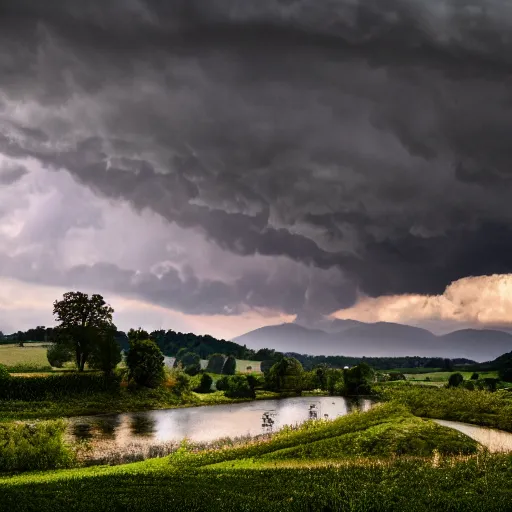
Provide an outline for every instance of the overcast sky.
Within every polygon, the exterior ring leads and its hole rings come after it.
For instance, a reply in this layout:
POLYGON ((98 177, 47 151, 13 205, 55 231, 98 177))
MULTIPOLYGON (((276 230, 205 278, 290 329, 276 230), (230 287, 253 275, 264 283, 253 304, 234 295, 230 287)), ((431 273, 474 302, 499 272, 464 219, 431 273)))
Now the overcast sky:
POLYGON ((65 0, 59 1, 3 0, 0 21, 0 330, 7 332, 52 322, 52 302, 71 288, 102 293, 116 310, 115 322, 124 329, 134 326, 204 332, 228 338, 265 324, 295 320, 311 325, 324 316, 410 323, 441 331, 468 326, 512 326, 512 6, 502 0, 164 0, 65 0))

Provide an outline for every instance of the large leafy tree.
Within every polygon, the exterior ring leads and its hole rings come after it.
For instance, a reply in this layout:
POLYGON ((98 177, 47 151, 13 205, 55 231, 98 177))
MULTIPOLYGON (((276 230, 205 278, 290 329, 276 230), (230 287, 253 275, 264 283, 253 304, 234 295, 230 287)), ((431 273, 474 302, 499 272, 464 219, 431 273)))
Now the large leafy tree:
POLYGON ((116 330, 114 326, 100 333, 99 343, 95 343, 92 351, 90 355, 89 365, 95 369, 102 370, 106 376, 112 375, 113 371, 122 360, 121 351, 121 347, 116 338, 116 330))
POLYGON ((303 381, 303 368, 300 362, 296 359, 292 357, 285 357, 274 364, 271 368, 265 375, 267 389, 279 392, 295 392, 299 393, 302 391, 303 381))
POLYGON ((129 371, 129 378, 133 380, 139 385, 151 388, 156 388, 164 380, 164 357, 160 349, 155 342, 149 339, 144 340, 133 336, 130 339, 130 348, 126 360, 129 371))
POLYGON ((98 294, 90 295, 78 291, 65 293, 62 300, 54 302, 54 308, 53 312, 59 324, 57 328, 58 333, 57 342, 68 344, 75 354, 76 365, 79 371, 83 371, 86 363, 98 344, 104 342, 108 334, 116 329, 112 322, 113 308, 105 302, 104 298, 98 294))

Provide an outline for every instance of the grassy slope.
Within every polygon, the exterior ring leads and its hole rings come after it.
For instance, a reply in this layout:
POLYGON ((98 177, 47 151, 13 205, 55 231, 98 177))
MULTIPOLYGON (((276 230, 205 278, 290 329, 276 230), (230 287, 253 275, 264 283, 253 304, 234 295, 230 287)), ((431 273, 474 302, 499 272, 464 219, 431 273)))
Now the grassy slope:
POLYGON ((417 386, 408 383, 398 382, 379 386, 375 388, 380 400, 395 401, 405 405, 415 416, 458 421, 492 427, 512 432, 512 392, 504 390, 492 393, 485 391, 470 391, 460 388, 441 388, 417 386))
MULTIPOLYGON (((483 456, 436 461, 432 459, 346 457, 337 461, 312 462, 306 459, 270 460, 269 455, 286 446, 290 448, 322 439, 325 443, 340 436, 357 433, 364 438, 364 432, 386 423, 401 424, 411 419, 404 410, 388 404, 370 412, 351 415, 328 423, 307 424, 300 430, 279 433, 269 442, 261 442, 241 447, 196 454, 184 451, 170 458, 151 460, 130 465, 26 474, 9 478, 0 478, 1 510, 37 511, 80 510, 87 511, 119 510, 258 510, 320 510, 444 510, 507 511, 512 499, 509 483, 512 476, 512 458, 505 456, 483 456)), ((379 452, 384 453, 388 439, 374 433, 369 436, 375 446, 381 445, 379 452)), ((451 436, 451 431, 441 429, 434 437, 435 444, 445 435, 451 436)), ((467 448, 476 447, 472 441, 462 436, 467 448)), ((412 422, 423 422, 415 417, 412 422)))

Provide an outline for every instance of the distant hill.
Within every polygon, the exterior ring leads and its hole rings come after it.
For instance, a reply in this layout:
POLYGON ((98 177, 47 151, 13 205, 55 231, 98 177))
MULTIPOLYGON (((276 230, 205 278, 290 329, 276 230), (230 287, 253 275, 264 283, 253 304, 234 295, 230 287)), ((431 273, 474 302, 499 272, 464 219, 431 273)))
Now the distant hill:
POLYGON ((512 350, 512 335, 501 331, 468 329, 457 331, 441 336, 436 336, 428 330, 401 324, 384 322, 372 323, 365 323, 348 320, 338 320, 328 326, 329 331, 322 329, 311 329, 291 323, 260 328, 235 338, 234 342, 244 344, 253 349, 271 347, 282 352, 293 352, 317 355, 336 355, 377 357, 398 356, 411 356, 463 358, 479 361, 488 361, 512 350))

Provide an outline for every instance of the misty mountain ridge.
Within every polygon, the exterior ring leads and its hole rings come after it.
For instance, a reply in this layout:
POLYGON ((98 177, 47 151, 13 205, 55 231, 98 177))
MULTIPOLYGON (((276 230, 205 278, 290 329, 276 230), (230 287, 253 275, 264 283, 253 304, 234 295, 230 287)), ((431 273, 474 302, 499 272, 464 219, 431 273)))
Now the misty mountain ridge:
POLYGON ((353 320, 336 320, 328 321, 322 329, 316 328, 312 329, 296 323, 288 323, 272 326, 265 326, 234 338, 233 341, 253 349, 270 348, 283 352, 291 352, 314 355, 340 355, 358 357, 372 357, 412 356, 431 357, 465 358, 477 361, 488 361, 512 350, 512 335, 506 332, 487 329, 463 329, 439 336, 426 329, 402 324, 386 322, 366 323, 353 320))

